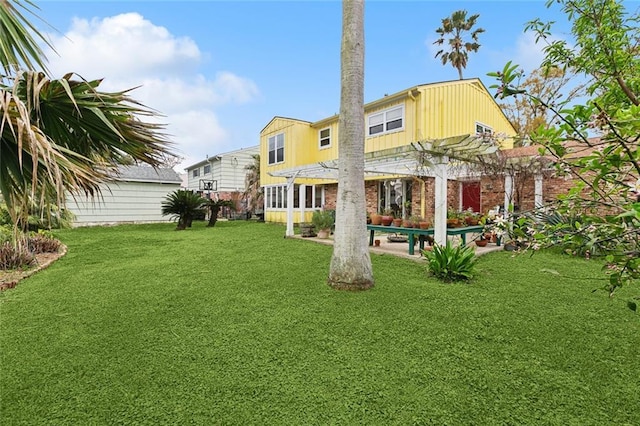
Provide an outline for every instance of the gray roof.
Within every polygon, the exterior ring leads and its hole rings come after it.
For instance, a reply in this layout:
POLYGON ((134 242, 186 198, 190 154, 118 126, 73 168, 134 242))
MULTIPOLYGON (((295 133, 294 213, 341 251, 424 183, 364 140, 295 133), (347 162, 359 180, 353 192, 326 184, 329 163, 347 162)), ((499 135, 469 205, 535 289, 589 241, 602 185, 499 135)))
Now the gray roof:
POLYGON ((125 181, 150 182, 169 183, 176 183, 180 184, 182 181, 178 173, 171 168, 159 168, 155 169, 149 166, 130 165, 132 166, 120 166, 116 180, 125 181))

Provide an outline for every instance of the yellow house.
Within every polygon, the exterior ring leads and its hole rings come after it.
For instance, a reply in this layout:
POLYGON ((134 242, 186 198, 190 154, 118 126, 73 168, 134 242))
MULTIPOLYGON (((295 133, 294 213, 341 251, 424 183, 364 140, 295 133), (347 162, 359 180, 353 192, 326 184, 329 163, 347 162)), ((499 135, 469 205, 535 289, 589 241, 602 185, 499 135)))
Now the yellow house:
MULTIPOLYGON (((482 137, 489 133, 502 135, 499 149, 512 148, 515 131, 482 82, 477 78, 419 85, 365 104, 365 184, 367 199, 367 210, 371 213, 387 209, 395 210, 396 214, 434 217, 434 174, 427 169, 416 170, 416 148, 437 145, 437 141, 455 140, 463 145, 470 141, 482 145, 482 137)), ((335 166, 338 154, 338 116, 334 115, 315 122, 275 116, 260 133, 261 181, 265 194, 265 220, 272 222, 309 222, 314 209, 335 207, 337 188, 337 177, 335 166)), ((461 166, 458 171, 450 172, 445 198, 450 208, 484 211, 491 207, 483 204, 479 178, 467 175, 461 166)), ((452 156, 444 156, 449 165, 454 161, 452 156)))

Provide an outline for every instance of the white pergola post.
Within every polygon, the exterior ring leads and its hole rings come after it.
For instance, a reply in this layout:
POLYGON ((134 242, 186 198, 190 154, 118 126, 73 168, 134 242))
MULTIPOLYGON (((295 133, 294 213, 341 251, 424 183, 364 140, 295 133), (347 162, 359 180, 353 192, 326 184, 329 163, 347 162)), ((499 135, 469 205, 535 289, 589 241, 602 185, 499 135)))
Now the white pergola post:
POLYGON ((504 213, 503 217, 506 218, 510 215, 509 207, 512 202, 513 198, 513 177, 507 174, 505 177, 505 181, 504 186, 505 190, 504 203, 504 213))
POLYGON ((294 184, 297 174, 287 178, 287 223, 285 236, 288 237, 294 236, 294 222, 293 218, 294 202, 294 184))
POLYGON ((543 204, 543 178, 542 174, 536 174, 535 176, 534 187, 534 192, 535 208, 541 208, 543 204))
MULTIPOLYGON (((306 185, 299 185, 299 198, 300 218, 305 218, 306 198, 306 185)), ((301 222, 305 220, 301 219, 301 222)))
POLYGON ((438 244, 445 245, 447 240, 446 224, 447 218, 447 172, 448 156, 440 156, 442 157, 437 157, 434 163, 435 181, 435 202, 434 225, 434 241, 438 244))

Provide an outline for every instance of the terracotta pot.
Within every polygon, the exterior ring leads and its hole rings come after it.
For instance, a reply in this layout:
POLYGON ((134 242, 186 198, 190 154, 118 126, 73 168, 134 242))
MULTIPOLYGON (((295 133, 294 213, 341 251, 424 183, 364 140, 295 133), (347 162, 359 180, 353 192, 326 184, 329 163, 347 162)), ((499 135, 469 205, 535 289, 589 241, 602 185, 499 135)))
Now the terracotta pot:
POLYGON ((382 223, 382 215, 378 214, 371 214, 370 216, 372 225, 381 225, 382 223))
POLYGON ((408 220, 403 220, 402 223, 402 227, 409 228, 413 228, 414 226, 413 222, 412 222, 408 220))
POLYGON ((381 220, 381 224, 384 226, 390 226, 393 220, 393 217, 391 216, 387 216, 383 215, 381 220))
POLYGON ((459 219, 447 219, 447 227, 451 228, 455 228, 459 226, 459 219))
POLYGON ((422 229, 428 229, 430 227, 430 223, 428 222, 422 221, 424 222, 419 222, 419 228, 422 229))
POLYGON ((317 237, 321 239, 325 239, 329 238, 330 233, 330 229, 322 229, 317 232, 317 237))
POLYGON ((403 222, 402 219, 398 218, 399 219, 394 219, 392 220, 393 226, 397 227, 401 227, 403 222))
POLYGON ((375 247, 379 247, 381 242, 381 240, 377 239, 375 240, 374 241, 374 245, 375 247))
POLYGON ((488 244, 488 240, 484 239, 480 240, 475 240, 475 244, 480 247, 484 247, 488 244))

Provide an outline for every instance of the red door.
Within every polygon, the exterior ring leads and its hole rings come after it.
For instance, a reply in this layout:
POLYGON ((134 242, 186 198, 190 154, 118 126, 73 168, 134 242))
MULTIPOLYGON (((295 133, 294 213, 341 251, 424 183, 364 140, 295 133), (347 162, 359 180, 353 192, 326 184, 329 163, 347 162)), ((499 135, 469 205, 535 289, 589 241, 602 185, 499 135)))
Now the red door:
POLYGON ((471 209, 475 212, 480 212, 480 182, 462 182, 462 209, 465 210, 471 209))

